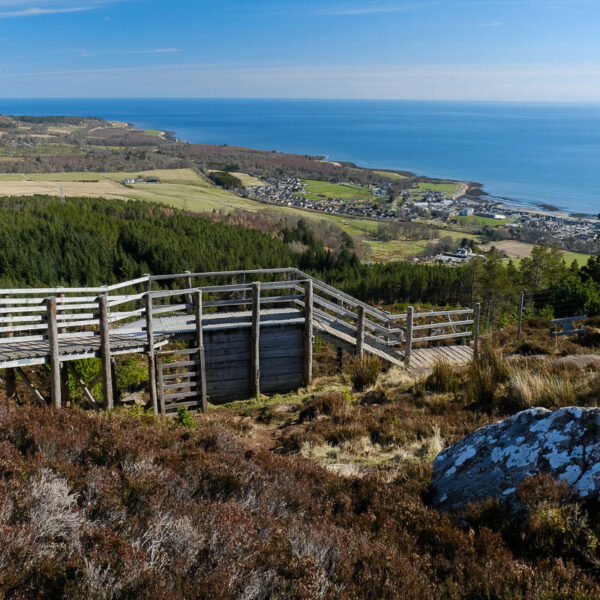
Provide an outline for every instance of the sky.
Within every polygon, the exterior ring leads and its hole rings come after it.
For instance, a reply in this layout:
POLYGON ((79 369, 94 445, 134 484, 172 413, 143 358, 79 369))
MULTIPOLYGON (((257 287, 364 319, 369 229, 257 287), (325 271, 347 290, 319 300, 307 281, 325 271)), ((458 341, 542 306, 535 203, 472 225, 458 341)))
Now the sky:
POLYGON ((510 101, 600 102, 600 0, 105 0, 0 0, 0 97, 202 97, 349 98, 510 101))

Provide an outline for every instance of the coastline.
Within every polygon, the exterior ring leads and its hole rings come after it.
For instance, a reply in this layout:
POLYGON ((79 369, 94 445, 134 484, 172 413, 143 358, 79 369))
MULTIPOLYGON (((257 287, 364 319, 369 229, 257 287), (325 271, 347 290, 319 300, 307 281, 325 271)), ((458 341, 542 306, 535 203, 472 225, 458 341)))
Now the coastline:
MULTIPOLYGON (((598 215, 571 212, 547 205, 543 206, 538 203, 528 203, 509 198, 495 198, 485 191, 483 183, 465 180, 445 179, 427 175, 418 175, 413 172, 402 169, 398 169, 371 167, 365 167, 350 161, 341 161, 333 159, 325 155, 317 155, 315 158, 333 165, 340 166, 345 165, 368 171, 376 171, 382 173, 389 173, 419 181, 436 184, 451 183, 459 185, 459 190, 450 197, 454 202, 463 198, 494 206, 501 210, 508 211, 516 211, 531 214, 554 216, 560 218, 591 221, 595 220, 598 215)), ((176 137, 178 132, 157 128, 161 138, 180 143, 204 145, 198 142, 190 142, 184 139, 176 137)), ((128 121, 128 126, 135 129, 139 127, 134 123, 128 121)), ((253 148, 235 145, 250 150, 257 150, 253 148)), ((300 155, 300 153, 288 153, 300 155)))

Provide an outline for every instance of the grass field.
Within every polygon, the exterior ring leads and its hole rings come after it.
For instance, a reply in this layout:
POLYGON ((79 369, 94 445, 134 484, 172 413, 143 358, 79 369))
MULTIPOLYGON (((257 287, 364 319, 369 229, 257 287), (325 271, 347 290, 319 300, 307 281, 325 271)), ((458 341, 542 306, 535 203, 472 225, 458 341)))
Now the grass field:
POLYGON ((492 227, 498 227, 513 222, 513 219, 507 219, 499 220, 491 218, 482 217, 478 216, 459 216, 455 218, 457 224, 462 225, 468 227, 480 228, 485 226, 492 227))
MULTIPOLYGON (((514 263, 518 265, 523 258, 530 256, 534 245, 516 241, 508 240, 482 245, 481 250, 488 251, 493 247, 507 255, 508 259, 512 259, 514 263)), ((591 255, 571 252, 564 252, 564 259, 567 265, 570 265, 574 259, 581 266, 587 263, 591 255)))
POLYGON ((302 180, 306 188, 306 192, 300 195, 309 200, 320 200, 330 198, 359 201, 363 200, 375 200, 375 197, 367 187, 353 184, 336 184, 328 182, 312 180, 302 180))
POLYGON ((417 187, 417 192, 434 191, 444 192, 447 196, 451 196, 457 193, 460 189, 460 183, 440 183, 418 182, 417 187))
POLYGON ((369 241, 362 242, 364 252, 366 259, 376 262, 388 262, 402 260, 407 260, 422 254, 424 251, 428 242, 427 240, 415 241, 404 241, 395 240, 387 242, 369 241))
POLYGON ((372 171, 376 174, 394 180, 404 179, 408 179, 406 176, 400 175, 401 174, 385 171, 372 171))

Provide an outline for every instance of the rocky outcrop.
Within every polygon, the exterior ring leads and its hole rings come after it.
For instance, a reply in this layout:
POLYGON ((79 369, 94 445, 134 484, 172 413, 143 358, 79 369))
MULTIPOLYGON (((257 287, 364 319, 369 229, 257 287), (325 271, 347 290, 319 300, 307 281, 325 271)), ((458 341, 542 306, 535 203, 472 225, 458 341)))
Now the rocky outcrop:
POLYGON ((519 413, 506 420, 489 425, 476 431, 439 454, 433 465, 433 502, 440 510, 457 510, 472 502, 492 497, 512 501, 518 485, 524 478, 542 473, 549 474, 579 491, 581 498, 594 498, 600 496, 600 408, 564 408, 554 412, 541 408, 534 408, 519 413))

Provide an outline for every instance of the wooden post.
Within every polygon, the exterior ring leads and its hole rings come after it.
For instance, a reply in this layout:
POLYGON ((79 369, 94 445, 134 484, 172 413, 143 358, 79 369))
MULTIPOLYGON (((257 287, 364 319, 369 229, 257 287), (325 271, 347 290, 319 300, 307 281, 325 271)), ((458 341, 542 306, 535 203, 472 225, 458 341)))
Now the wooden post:
POLYGON ((413 336, 414 309, 411 305, 410 305, 407 309, 406 341, 404 363, 406 368, 410 367, 410 363, 412 350, 413 336))
POLYGON ((358 357, 362 358, 364 354, 365 325, 365 310, 363 306, 359 306, 358 309, 357 327, 356 346, 356 353, 358 357))
POLYGON ((68 372, 66 367, 67 363, 62 363, 60 367, 61 375, 61 394, 63 401, 66 406, 71 406, 71 399, 69 381, 68 372))
POLYGON ((261 285, 259 281, 252 283, 252 318, 251 335, 250 358, 250 376, 251 392, 254 397, 260 396, 260 313, 261 285))
POLYGON ((160 413, 164 415, 166 411, 165 410, 164 387, 163 359, 159 356, 156 360, 156 364, 158 379, 158 391, 160 407, 160 413))
POLYGON ((10 368, 6 370, 5 376, 6 384, 6 389, 7 399, 10 401, 18 399, 17 398, 16 375, 15 368, 10 368))
MULTIPOLYGON (((192 289, 192 279, 190 271, 185 271, 186 276, 185 279, 185 285, 187 289, 192 289)), ((194 297, 190 292, 186 297, 186 303, 192 305, 194 302, 194 297)), ((194 308, 190 308, 187 312, 190 314, 194 314, 194 308)))
MULTIPOLYGON (((433 336, 433 329, 434 321, 434 317, 432 314, 429 318, 429 325, 433 326, 428 330, 429 332, 428 334, 430 337, 433 336)), ((430 349, 433 345, 433 340, 430 340, 427 345, 430 349)))
MULTIPOLYGON (((241 278, 240 283, 245 286, 247 281, 246 275, 245 273, 241 275, 241 278)), ((241 295, 241 300, 246 300, 247 298, 247 293, 246 289, 244 289, 241 295)), ((246 304, 242 304, 240 308, 241 311, 245 311, 247 309, 247 305, 246 304)))
POLYGON ((148 349, 148 368, 150 388, 150 393, 154 414, 158 414, 158 402, 156 376, 156 365, 154 344, 153 319, 153 310, 152 297, 151 292, 147 293, 145 298, 146 302, 146 325, 148 349))
POLYGON ((476 303, 475 307, 474 330, 474 347, 473 349, 474 359, 477 360, 479 353, 479 339, 480 323, 481 307, 481 303, 476 303))
POLYGON ((113 388, 112 386, 113 392, 113 400, 117 405, 120 401, 120 393, 118 388, 116 370, 116 361, 113 356, 111 359, 111 373, 113 388))
POLYGON ((46 299, 48 333, 49 353, 49 361, 51 368, 51 393, 52 403, 55 408, 61 408, 62 403, 60 365, 58 336, 57 317, 57 308, 56 297, 46 299))
POLYGON ((17 367, 16 371, 20 376, 32 393, 34 397, 40 406, 47 407, 47 402, 39 391, 29 380, 24 372, 21 367, 17 367))
POLYGON ((110 336, 109 311, 109 303, 108 294, 102 294, 99 299, 100 340, 101 341, 100 354, 102 365, 102 377, 103 393, 105 404, 105 410, 112 410, 114 407, 114 400, 111 361, 110 336))
POLYGON ((521 341, 522 333, 522 322, 524 309, 524 305, 525 293, 521 291, 520 298, 518 317, 518 326, 517 339, 521 341))
POLYGON ((152 291, 153 286, 153 282, 150 274, 147 274, 143 276, 148 278, 147 283, 147 291, 150 292, 152 291))
POLYGON ((200 391, 199 405, 202 412, 207 412, 207 395, 206 372, 205 355, 203 339, 203 310, 202 291, 199 290, 195 292, 194 304, 196 331, 196 343, 198 350, 198 359, 200 368, 197 380, 198 386, 197 391, 200 391))
POLYGON ((313 376, 313 288, 313 280, 307 280, 304 284, 304 316, 305 320, 304 329, 304 345, 303 374, 304 386, 306 387, 311 384, 313 376))
POLYGON ((337 364, 338 372, 341 373, 343 372, 343 349, 340 345, 337 348, 337 364))

